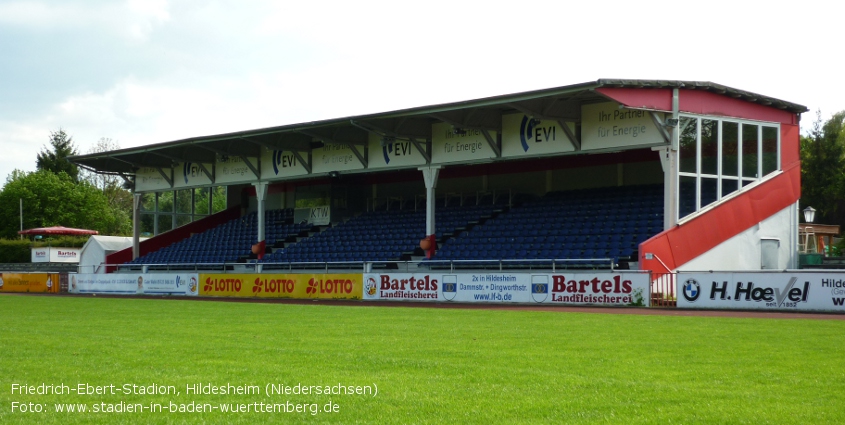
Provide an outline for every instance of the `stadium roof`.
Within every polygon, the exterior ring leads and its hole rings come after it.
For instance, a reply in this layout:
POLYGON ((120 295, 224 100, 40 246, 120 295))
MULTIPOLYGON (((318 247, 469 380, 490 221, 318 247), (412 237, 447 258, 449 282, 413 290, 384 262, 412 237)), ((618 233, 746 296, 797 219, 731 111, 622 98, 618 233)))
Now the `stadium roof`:
POLYGON ((353 146, 362 146, 367 143, 369 133, 409 140, 424 141, 431 138, 431 124, 444 122, 463 129, 500 130, 502 114, 519 112, 538 118, 574 122, 580 121, 580 105, 608 101, 596 89, 604 87, 619 88, 679 88, 709 91, 799 114, 809 110, 804 106, 709 82, 661 80, 600 79, 593 82, 451 103, 413 108, 381 113, 324 120, 184 139, 138 147, 70 157, 71 162, 103 173, 132 174, 139 168, 173 168, 180 162, 214 163, 218 155, 259 157, 262 148, 300 152, 307 152, 325 142, 353 146))

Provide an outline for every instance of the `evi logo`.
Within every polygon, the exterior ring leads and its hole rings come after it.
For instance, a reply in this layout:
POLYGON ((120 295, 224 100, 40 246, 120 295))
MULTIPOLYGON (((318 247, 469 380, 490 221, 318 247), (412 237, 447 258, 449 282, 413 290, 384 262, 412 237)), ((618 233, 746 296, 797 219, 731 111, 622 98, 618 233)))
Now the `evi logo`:
POLYGON ((392 156, 407 156, 412 154, 411 147, 411 142, 392 141, 383 145, 382 148, 385 164, 389 164, 392 156))
POLYGON ((185 162, 183 168, 183 175, 185 183, 188 184, 191 178, 199 176, 201 171, 199 166, 194 164, 190 162, 185 162))
POLYGON ((285 151, 274 150, 272 156, 272 162, 273 168, 275 175, 279 174, 280 169, 296 167, 297 163, 296 157, 291 153, 285 154, 285 151))
POLYGON ((530 149, 529 143, 541 143, 556 140, 556 126, 554 125, 543 127, 540 120, 531 118, 527 116, 523 116, 520 127, 520 140, 525 153, 530 149))

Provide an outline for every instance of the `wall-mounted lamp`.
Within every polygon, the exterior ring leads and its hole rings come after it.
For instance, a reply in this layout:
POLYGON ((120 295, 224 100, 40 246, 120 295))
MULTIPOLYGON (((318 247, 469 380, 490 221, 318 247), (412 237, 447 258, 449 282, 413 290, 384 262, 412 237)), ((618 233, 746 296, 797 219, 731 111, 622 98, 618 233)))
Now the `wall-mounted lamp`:
POLYGON ((670 128, 677 127, 679 124, 679 119, 675 118, 667 118, 664 124, 665 127, 670 128))
POLYGON ((340 173, 337 171, 330 171, 328 174, 329 177, 335 179, 339 178, 340 177, 340 173))
POLYGON ((464 135, 468 132, 466 130, 458 127, 454 127, 453 129, 453 133, 456 135, 464 135))

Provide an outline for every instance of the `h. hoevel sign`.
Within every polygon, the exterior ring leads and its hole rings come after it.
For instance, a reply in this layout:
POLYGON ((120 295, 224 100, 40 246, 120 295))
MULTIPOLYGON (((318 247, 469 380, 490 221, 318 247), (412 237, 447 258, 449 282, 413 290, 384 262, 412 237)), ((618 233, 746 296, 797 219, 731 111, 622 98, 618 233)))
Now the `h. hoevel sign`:
POLYGON ((795 272, 791 273, 775 272, 727 272, 701 273, 683 272, 678 274, 678 307, 686 308, 756 309, 845 311, 845 274, 838 272, 795 272))

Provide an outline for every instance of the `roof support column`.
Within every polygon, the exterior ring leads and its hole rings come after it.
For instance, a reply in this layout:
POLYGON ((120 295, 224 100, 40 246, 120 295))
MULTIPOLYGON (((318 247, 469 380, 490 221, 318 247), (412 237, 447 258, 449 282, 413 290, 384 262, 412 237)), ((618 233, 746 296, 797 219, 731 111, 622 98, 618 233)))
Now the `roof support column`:
POLYGON ((440 169, 440 166, 432 166, 430 167, 420 167, 419 169, 423 174, 426 190, 426 238, 428 241, 428 249, 426 249, 426 257, 430 259, 434 255, 436 248, 435 213, 435 190, 440 169))
POLYGON ((265 238, 265 202, 267 191, 267 182, 258 182, 253 184, 256 190, 257 204, 257 210, 258 218, 257 216, 258 227, 257 242, 262 242, 265 238))
POLYGON ((137 259, 140 255, 140 208, 141 198, 142 194, 138 193, 133 193, 133 219, 132 260, 137 259))
POLYGON ((677 224, 678 220, 678 183, 679 175, 678 156, 680 132, 679 119, 679 89, 674 87, 673 91, 672 108, 672 119, 670 128, 671 143, 669 147, 666 151, 666 164, 664 168, 664 230, 667 230, 677 224))
POLYGON ((252 184, 255 188, 255 198, 258 202, 258 207, 256 213, 258 216, 258 242, 252 247, 253 251, 260 261, 260 259, 264 258, 264 252, 266 251, 267 243, 264 239, 264 199, 267 198, 267 182, 258 182, 252 184))

